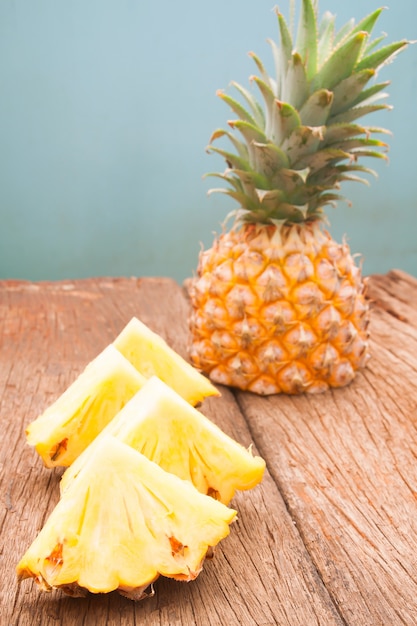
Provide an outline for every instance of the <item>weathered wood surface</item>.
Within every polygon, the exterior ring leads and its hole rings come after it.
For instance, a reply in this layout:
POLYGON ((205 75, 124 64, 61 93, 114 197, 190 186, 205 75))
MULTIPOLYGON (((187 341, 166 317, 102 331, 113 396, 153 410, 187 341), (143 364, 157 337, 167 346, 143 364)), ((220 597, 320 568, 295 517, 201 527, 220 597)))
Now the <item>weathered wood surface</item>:
POLYGON ((317 396, 259 398, 250 394, 221 389, 222 397, 207 400, 200 409, 245 446, 252 443, 267 462, 268 471, 260 487, 236 497, 233 503, 240 517, 196 581, 187 584, 160 578, 155 585, 156 595, 137 604, 114 593, 74 600, 57 592, 41 593, 31 581, 15 582, 15 566, 58 500, 59 471, 44 470, 35 452, 25 443, 24 427, 61 393, 91 359, 112 340, 134 314, 139 317, 185 357, 187 336, 187 302, 181 288, 169 279, 94 279, 48 283, 0 281, 0 488, 1 499, 0 626, 57 625, 114 626, 132 624, 160 625, 327 626, 415 625, 417 615, 417 281, 403 272, 371 277, 369 293, 373 301, 372 332, 372 358, 368 366, 349 387, 317 396))

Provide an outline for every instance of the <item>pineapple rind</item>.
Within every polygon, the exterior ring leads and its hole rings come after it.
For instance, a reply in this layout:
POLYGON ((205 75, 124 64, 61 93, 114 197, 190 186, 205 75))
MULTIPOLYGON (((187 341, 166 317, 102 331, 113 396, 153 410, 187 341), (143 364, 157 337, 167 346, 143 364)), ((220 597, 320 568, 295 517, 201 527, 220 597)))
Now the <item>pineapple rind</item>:
POLYGON ((93 449, 77 478, 64 493, 42 529, 16 567, 19 580, 32 576, 42 589, 61 588, 65 591, 76 588, 85 589, 93 593, 106 593, 117 589, 129 594, 139 589, 140 593, 160 575, 186 581, 194 579, 200 572, 207 550, 229 534, 229 524, 235 519, 236 511, 199 492, 189 483, 167 472, 132 448, 108 435, 102 445, 93 449))
POLYGON ((250 490, 261 481, 265 470, 265 461, 245 448, 226 434, 210 420, 190 405, 173 390, 156 377, 152 377, 143 387, 125 406, 82 455, 77 458, 61 479, 60 488, 62 494, 77 476, 83 466, 87 462, 92 449, 100 446, 102 441, 110 434, 143 454, 164 469, 190 482, 202 493, 212 495, 225 504, 229 504, 237 490, 250 490))
POLYGON ((358 370, 363 368, 369 359, 368 340, 369 306, 365 298, 365 284, 346 244, 338 244, 317 224, 286 226, 246 225, 222 234, 211 249, 201 252, 198 273, 190 288, 191 309, 190 324, 193 340, 190 347, 190 357, 197 367, 205 370, 213 381, 264 395, 280 393, 297 394, 303 392, 315 393, 349 384, 358 370))
POLYGON ((218 391, 209 380, 194 368, 177 353, 158 335, 152 331, 134 316, 114 341, 113 346, 130 361, 145 378, 157 376, 175 390, 191 404, 196 405, 206 397, 219 395, 218 391))
POLYGON ((95 359, 91 361, 71 385, 65 390, 63 394, 26 428, 27 442, 36 449, 46 467, 69 466, 75 459, 113 418, 129 399, 142 387, 146 380, 121 353, 110 343, 95 359))

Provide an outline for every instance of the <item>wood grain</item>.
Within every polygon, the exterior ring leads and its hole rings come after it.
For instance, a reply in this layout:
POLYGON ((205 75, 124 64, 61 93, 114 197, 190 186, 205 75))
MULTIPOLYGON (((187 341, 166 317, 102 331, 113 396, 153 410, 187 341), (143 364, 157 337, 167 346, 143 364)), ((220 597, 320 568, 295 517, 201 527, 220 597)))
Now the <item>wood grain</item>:
POLYGON ((220 544, 212 561, 207 562, 201 575, 190 584, 160 578, 155 585, 155 596, 135 604, 115 593, 78 599, 69 598, 58 592, 41 593, 30 580, 16 585, 15 566, 57 502, 60 470, 45 470, 36 454, 25 442, 24 427, 52 402, 135 315, 164 337, 173 348, 186 357, 188 303, 181 288, 170 279, 103 278, 51 283, 0 281, 0 439, 1 551, 0 624, 5 626, 54 625, 118 626, 129 624, 165 625, 330 626, 413 625, 417 619, 417 322, 413 310, 417 301, 417 281, 399 271, 371 278, 369 292, 373 302, 371 360, 366 370, 347 388, 316 396, 259 398, 250 394, 220 388, 223 396, 206 400, 200 409, 243 445, 252 445, 266 459, 268 471, 261 485, 249 492, 238 494, 232 504, 240 513, 229 537, 220 544))
POLYGON ((417 326, 409 304, 417 293, 417 281, 398 273, 385 278, 379 277, 370 283, 370 296, 374 302, 372 321, 372 358, 366 370, 346 389, 334 390, 322 396, 287 397, 277 396, 266 400, 240 393, 236 395, 241 409, 252 428, 252 434, 260 452, 268 461, 270 471, 283 496, 311 557, 342 617, 348 625, 381 624, 416 624, 417 596, 417 326))
MULTIPOLYGON (((239 512, 239 520, 197 580, 188 584, 161 579, 155 584, 156 596, 136 604, 115 594, 84 599, 70 599, 57 592, 42 595, 29 580, 17 586, 14 573, 16 562, 39 530, 57 501, 60 472, 45 470, 33 450, 25 444, 24 426, 59 395, 94 356, 108 344, 135 314, 161 335, 179 352, 186 356, 187 324, 187 303, 179 286, 168 280, 103 279, 72 282, 34 284, 18 282, 0 284, 1 325, 0 329, 1 353, 0 370, 1 424, 4 435, 1 441, 2 547, 2 574, 1 605, 4 609, 4 622, 18 625, 127 624, 137 620, 147 624, 264 624, 341 624, 340 619, 292 521, 274 482, 268 474, 260 487, 247 494, 240 494, 234 503, 239 512)), ((252 443, 250 432, 231 392, 223 389, 223 396, 201 407, 224 429, 246 445, 252 443)))

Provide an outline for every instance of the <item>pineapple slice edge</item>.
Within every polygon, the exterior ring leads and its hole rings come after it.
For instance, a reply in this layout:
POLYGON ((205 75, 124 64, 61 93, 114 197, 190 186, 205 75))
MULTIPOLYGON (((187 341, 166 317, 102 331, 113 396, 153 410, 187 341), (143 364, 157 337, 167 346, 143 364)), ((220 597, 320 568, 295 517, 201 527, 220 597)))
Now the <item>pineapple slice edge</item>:
POLYGON ((132 317, 119 334, 113 341, 113 345, 140 371, 148 378, 155 375, 174 389, 186 400, 194 406, 201 402, 205 397, 221 395, 220 393, 210 380, 168 345, 166 341, 136 317, 132 317))
MULTIPOLYGON (((257 474, 244 484, 233 485, 228 495, 219 498, 218 503, 229 511, 228 525, 234 520, 237 512, 227 506, 237 489, 249 489, 256 485, 262 478, 266 463, 259 457, 254 457, 251 451, 227 435, 213 422, 190 404, 190 401, 151 372, 148 381, 130 360, 112 343, 89 364, 79 376, 48 409, 26 428, 28 443, 34 446, 47 467, 63 464, 58 460, 62 454, 67 452, 67 442, 69 438, 63 438, 52 452, 48 448, 49 458, 45 463, 46 451, 36 438, 45 426, 54 421, 57 405, 61 404, 65 412, 66 406, 76 386, 80 387, 78 396, 82 395, 83 386, 89 386, 85 382, 91 373, 97 374, 98 365, 103 364, 106 371, 110 368, 104 356, 115 358, 129 369, 129 375, 134 371, 134 380, 136 387, 113 417, 94 436, 72 463, 76 467, 78 458, 84 455, 87 460, 85 464, 89 468, 91 459, 87 459, 103 453, 99 446, 95 447, 97 440, 102 440, 105 449, 107 439, 118 440, 112 433, 110 426, 117 421, 118 416, 146 386, 154 390, 148 392, 148 397, 152 398, 152 393, 157 394, 156 410, 169 409, 173 401, 179 414, 184 411, 189 421, 200 422, 199 429, 204 431, 209 438, 225 441, 233 448, 233 452, 244 457, 245 463, 250 459, 254 465, 249 472, 256 470, 257 474), (162 396, 162 407, 160 401, 162 396)), ((51 523, 48 518, 47 522, 16 568, 19 581, 29 577, 33 577, 41 589, 48 591, 58 587, 68 595, 81 596, 88 592, 99 593, 102 587, 93 585, 79 576, 76 580, 54 580, 55 572, 62 569, 64 552, 68 552, 68 540, 56 539, 45 558, 43 569, 37 567, 30 563, 31 550, 51 531, 51 523)), ((185 571, 157 571, 145 577, 145 581, 120 580, 114 589, 129 598, 136 600, 153 594, 153 582, 161 575, 182 580, 192 580, 200 573, 204 560, 214 546, 220 539, 216 540, 205 546, 193 571, 188 565, 185 571)), ((216 502, 214 495, 221 492, 217 489, 208 489, 209 496, 202 491, 198 491, 193 481, 166 470, 129 445, 128 448, 148 461, 170 476, 185 483, 201 496, 216 502)), ((61 491, 61 498, 56 507, 59 511, 66 507, 61 503, 67 499, 67 491, 76 493, 83 481, 84 465, 77 473, 74 490, 71 490, 71 480, 65 481, 66 474, 71 471, 72 467, 68 468, 64 475, 61 491)), ((86 394, 75 414, 64 418, 64 426, 72 422, 77 423, 77 413, 81 414, 94 406, 94 394, 86 394)), ((202 379, 207 382, 206 395, 220 395, 217 389, 191 365, 178 356, 181 362, 186 364, 187 369, 198 375, 198 379, 202 379)), ((183 556, 184 544, 173 535, 169 539, 172 555, 177 553, 183 556)), ((199 464, 203 457, 193 445, 199 464)), ((106 583, 104 592, 111 590, 112 584, 106 583)), ((106 385, 102 385, 104 391, 103 396, 107 396, 106 385)), ((122 437, 118 443, 126 447, 122 437)), ((229 527, 226 533, 221 538, 229 534, 229 527)), ((65 553, 65 561, 69 560, 65 553)), ((200 395, 197 400, 204 398, 200 395)), ((144 325, 135 318, 139 324, 144 325)), ((165 345, 164 339, 160 338, 165 345)))
POLYGON ((71 595, 83 594, 85 590, 95 593, 105 593, 116 590, 135 599, 145 594, 145 590, 160 576, 188 581, 198 577, 208 552, 230 533, 229 525, 236 519, 237 511, 199 492, 193 485, 166 471, 129 446, 108 434, 101 446, 93 450, 77 479, 63 494, 42 529, 16 567, 18 581, 32 576, 41 589, 60 588, 71 595), (112 476, 103 478, 103 467, 107 470, 113 468, 112 476), (113 498, 109 498, 109 482, 114 483, 111 490, 113 498), (138 554, 142 557, 138 568, 138 554))
POLYGON ((171 388, 154 375, 142 387, 89 446, 64 473, 60 484, 61 494, 70 482, 75 479, 83 464, 87 460, 91 447, 100 445, 100 441, 109 433, 130 445, 165 469, 191 482, 203 493, 209 494, 226 504, 230 503, 237 490, 245 491, 253 488, 262 480, 266 465, 262 457, 253 455, 251 448, 248 449, 227 434, 206 416, 188 403, 171 388))
POLYGON ((26 427, 26 436, 28 444, 34 447, 47 468, 51 468, 60 465, 69 466, 124 405, 146 382, 145 378, 111 343, 91 361, 78 376, 46 410, 26 427))

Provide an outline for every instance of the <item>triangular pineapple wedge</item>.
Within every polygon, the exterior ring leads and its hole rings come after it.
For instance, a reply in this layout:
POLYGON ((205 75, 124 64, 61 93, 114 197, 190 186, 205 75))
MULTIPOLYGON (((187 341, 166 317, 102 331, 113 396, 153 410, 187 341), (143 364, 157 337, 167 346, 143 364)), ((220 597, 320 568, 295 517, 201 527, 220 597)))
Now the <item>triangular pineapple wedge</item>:
POLYGON ((147 381, 136 369, 111 343, 95 358, 57 400, 41 415, 26 428, 27 442, 36 448, 46 467, 69 466, 142 386, 147 381))
POLYGON ((92 449, 101 445, 101 440, 110 434, 137 450, 159 465, 165 470, 193 483, 200 492, 214 497, 226 505, 230 502, 236 490, 246 490, 252 488, 261 481, 265 467, 265 461, 252 453, 227 435, 211 421, 182 398, 173 390, 156 377, 152 377, 142 388, 124 407, 95 440, 75 461, 66 471, 61 481, 61 492, 65 490, 88 461, 92 449))
POLYGON ((208 396, 220 395, 218 391, 210 381, 186 361, 165 342, 162 337, 152 331, 134 316, 113 342, 114 346, 147 378, 156 375, 194 406, 208 396))
POLYGON ((229 525, 236 516, 236 511, 200 493, 189 483, 167 472, 132 448, 108 435, 93 449, 77 478, 65 492, 41 531, 16 567, 19 581, 32 576, 43 590, 59 588, 72 595, 82 595, 85 590, 95 593, 104 593, 116 590, 134 599, 140 599, 148 586, 160 575, 186 581, 194 579, 200 572, 208 550, 229 534, 229 525))

